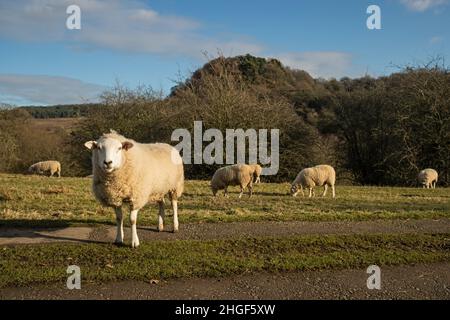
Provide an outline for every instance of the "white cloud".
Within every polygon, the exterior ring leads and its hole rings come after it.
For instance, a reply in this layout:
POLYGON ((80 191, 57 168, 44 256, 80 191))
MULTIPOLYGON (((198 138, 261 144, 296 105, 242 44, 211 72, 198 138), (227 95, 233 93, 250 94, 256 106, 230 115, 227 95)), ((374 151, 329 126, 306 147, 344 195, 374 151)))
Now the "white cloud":
POLYGON ((33 104, 66 104, 92 102, 98 101, 100 94, 107 88, 100 85, 88 83, 73 78, 42 75, 0 74, 0 100, 10 103, 24 104, 28 103, 33 104))
POLYGON ((409 9, 414 11, 423 12, 431 8, 448 4, 448 0, 401 0, 402 5, 403 4, 409 9))
POLYGON ((434 36, 430 38, 429 42, 431 45, 435 45, 441 43, 443 41, 443 37, 439 36, 434 36))
POLYGON ((304 70, 311 74, 313 77, 332 78, 330 77, 339 78, 345 76, 350 76, 350 70, 352 66, 352 57, 349 53, 330 51, 318 51, 316 52, 296 52, 280 54, 277 57, 282 63, 292 68, 304 70))
POLYGON ((219 50, 226 55, 248 53, 259 54, 263 48, 258 44, 243 38, 235 37, 231 38, 206 36, 202 34, 202 25, 193 19, 177 16, 161 14, 153 10, 142 0, 17 0, 17 1, 0 1, 0 36, 27 41, 70 42, 71 46, 82 48, 103 48, 130 52, 183 55, 194 57, 201 57, 203 50, 213 54, 219 50), (67 18, 66 7, 73 4, 78 5, 81 9, 81 30, 66 30, 65 23, 67 18))

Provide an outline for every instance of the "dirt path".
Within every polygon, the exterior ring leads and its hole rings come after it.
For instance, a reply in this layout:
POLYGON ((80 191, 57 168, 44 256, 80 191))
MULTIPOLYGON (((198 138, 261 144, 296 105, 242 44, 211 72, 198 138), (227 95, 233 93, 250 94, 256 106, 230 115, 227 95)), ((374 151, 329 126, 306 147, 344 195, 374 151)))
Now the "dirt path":
POLYGON ((63 283, 46 286, 37 286, 0 289, 0 299, 171 299, 311 299, 443 299, 450 300, 450 263, 437 263, 412 266, 400 266, 382 267, 381 272, 381 290, 368 290, 366 284, 368 275, 365 270, 315 271, 280 274, 266 274, 245 275, 222 278, 185 279, 164 281, 154 284, 149 282, 127 281, 108 283, 96 285, 82 283, 82 290, 68 290, 63 283))
MULTIPOLYGON (((239 238, 244 237, 308 235, 317 234, 356 234, 379 233, 450 233, 450 219, 426 220, 386 220, 351 222, 342 221, 334 222, 303 222, 299 221, 285 222, 249 222, 181 224, 180 233, 174 234, 170 232, 171 226, 164 232, 159 232, 153 227, 140 227, 138 233, 141 240, 199 239, 197 240, 239 238)), ((54 229, 32 229, 0 228, 0 245, 31 244, 55 242, 112 242, 115 238, 116 228, 111 226, 101 227, 73 227, 54 229)), ((130 239, 130 229, 125 228, 125 239, 130 239)))

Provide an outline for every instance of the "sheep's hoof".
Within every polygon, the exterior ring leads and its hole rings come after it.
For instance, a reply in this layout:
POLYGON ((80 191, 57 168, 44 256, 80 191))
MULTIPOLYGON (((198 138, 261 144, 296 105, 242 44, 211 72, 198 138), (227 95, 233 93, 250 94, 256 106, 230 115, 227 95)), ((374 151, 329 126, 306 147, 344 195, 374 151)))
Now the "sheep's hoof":
POLYGON ((125 243, 123 242, 114 242, 114 245, 117 247, 122 248, 120 247, 125 247, 125 243))
POLYGON ((179 232, 178 227, 177 229, 173 229, 173 233, 178 233, 179 232))
POLYGON ((119 247, 120 247, 124 246, 124 242, 122 241, 123 242, 115 241, 114 244, 115 245, 119 247))
POLYGON ((163 232, 164 231, 164 227, 162 226, 158 226, 158 232, 163 232))
POLYGON ((131 247, 134 248, 136 248, 140 245, 139 240, 135 240, 133 241, 132 242, 131 247))

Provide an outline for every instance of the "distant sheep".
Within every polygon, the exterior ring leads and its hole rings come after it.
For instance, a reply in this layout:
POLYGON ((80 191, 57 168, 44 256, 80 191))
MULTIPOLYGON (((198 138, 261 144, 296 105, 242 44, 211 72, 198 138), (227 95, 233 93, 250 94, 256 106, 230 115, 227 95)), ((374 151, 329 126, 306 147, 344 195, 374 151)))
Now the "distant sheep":
POLYGON ((334 168, 328 165, 319 165, 314 167, 304 169, 299 173, 294 181, 291 186, 291 194, 295 197, 299 191, 299 186, 302 193, 304 197, 303 188, 309 189, 309 198, 314 194, 314 186, 324 186, 324 190, 322 196, 326 196, 328 186, 330 186, 332 190, 332 197, 335 198, 335 190, 336 174, 334 168))
POLYGON ((421 171, 418 175, 418 178, 419 184, 423 185, 423 188, 430 188, 435 189, 438 178, 438 174, 436 170, 432 169, 428 168, 430 169, 425 169, 421 171))
POLYGON ((32 165, 28 168, 28 172, 31 174, 36 174, 43 175, 47 174, 51 177, 55 174, 59 177, 61 177, 61 166, 60 162, 51 160, 47 161, 44 161, 36 163, 32 165))
POLYGON ((255 180, 252 182, 256 184, 259 183, 260 183, 260 178, 262 171, 262 167, 258 164, 249 164, 253 171, 253 176, 255 180))
POLYGON ((249 197, 253 196, 252 195, 253 187, 253 169, 248 165, 242 164, 238 164, 220 168, 216 171, 212 178, 210 186, 215 197, 219 189, 220 190, 224 190, 224 195, 228 196, 227 190, 228 186, 234 186, 239 185, 241 190, 239 198, 241 198, 245 189, 248 188, 249 192, 249 197))
POLYGON ((174 220, 174 233, 179 229, 177 205, 177 200, 182 194, 184 186, 184 172, 182 160, 177 150, 168 144, 157 143, 151 144, 140 144, 111 130, 111 133, 104 134, 96 141, 85 142, 85 146, 92 151, 93 181, 93 191, 96 198, 104 205, 115 208, 117 224, 117 235, 115 243, 123 244, 123 220, 122 205, 129 204, 131 212, 130 218, 132 233, 132 241, 131 246, 134 248, 140 246, 136 228, 137 216, 139 210, 149 202, 159 202, 159 217, 158 230, 162 231, 164 227, 164 196, 168 194, 172 204, 174 220))

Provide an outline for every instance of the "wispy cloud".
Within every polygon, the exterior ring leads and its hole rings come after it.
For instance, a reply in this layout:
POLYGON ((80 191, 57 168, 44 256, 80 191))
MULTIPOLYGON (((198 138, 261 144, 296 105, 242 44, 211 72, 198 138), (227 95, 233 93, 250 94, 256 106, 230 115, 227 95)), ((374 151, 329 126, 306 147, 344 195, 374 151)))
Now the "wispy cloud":
POLYGON ((110 49, 131 52, 182 55, 194 57, 200 57, 203 51, 214 53, 219 50, 225 54, 259 53, 263 50, 262 46, 245 38, 236 35, 231 38, 205 36, 204 29, 200 22, 187 18, 178 16, 161 14, 152 9, 142 0, 19 0, 0 2, 0 36, 27 41, 70 42, 70 45, 88 49, 95 48, 110 49), (65 24, 67 18, 66 7, 73 4, 80 6, 81 10, 81 30, 67 30, 65 24))
POLYGON ((443 37, 441 36, 434 36, 432 37, 431 37, 429 41, 430 45, 435 45, 441 43, 443 41, 443 37))
POLYGON ((423 12, 428 10, 429 9, 434 8, 440 6, 446 5, 450 2, 447 0, 400 0, 402 4, 403 4, 409 9, 414 11, 423 12))
POLYGON ((338 78, 345 76, 350 76, 350 69, 352 66, 352 56, 349 54, 344 52, 326 51, 320 51, 316 52, 296 52, 280 54, 277 57, 282 63, 292 68, 304 70, 311 74, 313 77, 332 78, 330 77, 338 78))
POLYGON ((92 102, 98 101, 100 94, 107 88, 100 85, 88 83, 73 78, 41 75, 0 74, 0 100, 10 103, 23 104, 42 104, 46 105, 79 103, 92 102))

